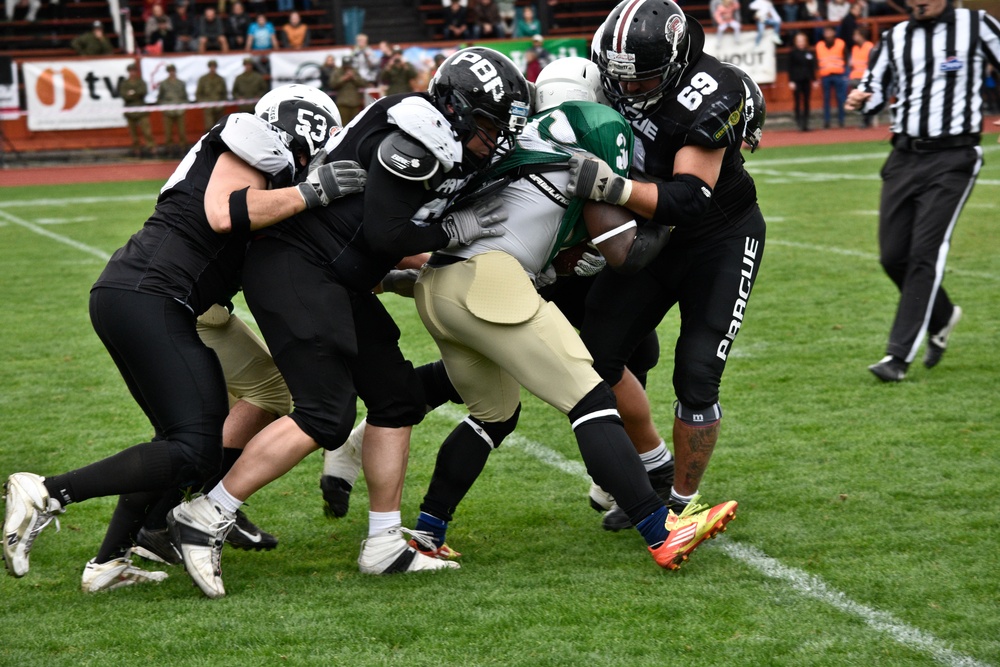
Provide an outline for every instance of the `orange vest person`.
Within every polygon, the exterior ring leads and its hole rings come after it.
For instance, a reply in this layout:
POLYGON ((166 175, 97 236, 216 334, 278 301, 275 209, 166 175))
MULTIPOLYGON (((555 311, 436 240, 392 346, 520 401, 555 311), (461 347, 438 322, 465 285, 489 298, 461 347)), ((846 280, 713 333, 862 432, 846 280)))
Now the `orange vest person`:
POLYGON ((845 73, 845 56, 846 46, 843 40, 834 36, 831 40, 827 35, 832 32, 835 36, 835 29, 824 28, 824 39, 816 44, 817 62, 817 72, 820 77, 845 73))
POLYGON ((867 68, 870 53, 874 45, 871 41, 866 40, 860 43, 856 42, 851 51, 851 65, 850 80, 860 80, 863 76, 867 68))

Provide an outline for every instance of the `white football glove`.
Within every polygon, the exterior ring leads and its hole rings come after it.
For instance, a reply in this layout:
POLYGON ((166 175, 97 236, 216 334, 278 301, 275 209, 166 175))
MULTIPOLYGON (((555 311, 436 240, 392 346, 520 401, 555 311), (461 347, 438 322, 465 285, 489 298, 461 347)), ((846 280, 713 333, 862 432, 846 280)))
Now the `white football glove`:
POLYGON ((481 200, 466 208, 454 212, 448 215, 440 223, 449 237, 448 249, 467 245, 480 238, 504 236, 505 232, 503 228, 496 228, 491 226, 508 219, 508 212, 502 208, 503 201, 498 195, 487 199, 481 200))
POLYGON ((362 192, 365 186, 367 174, 360 164, 352 161, 344 160, 322 165, 310 172, 305 181, 296 187, 305 202, 307 209, 328 205, 333 200, 346 195, 362 192))
POLYGON ((631 194, 632 184, 630 180, 616 174, 605 161, 598 158, 581 154, 575 154, 569 159, 570 176, 567 190, 570 195, 597 201, 604 201, 616 205, 624 205, 628 200, 631 194))
POLYGON ((606 267, 607 261, 599 251, 594 248, 594 252, 584 252, 581 257, 577 262, 573 270, 576 275, 583 277, 589 277, 597 274, 606 267))

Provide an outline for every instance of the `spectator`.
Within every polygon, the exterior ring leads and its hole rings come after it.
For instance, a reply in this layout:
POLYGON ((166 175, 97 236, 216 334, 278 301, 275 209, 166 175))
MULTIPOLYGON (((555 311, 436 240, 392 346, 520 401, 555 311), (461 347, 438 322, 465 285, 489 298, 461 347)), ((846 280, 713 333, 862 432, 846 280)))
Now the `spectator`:
POLYGON ((336 105, 340 113, 342 122, 345 126, 360 113, 364 105, 364 89, 367 84, 356 68, 354 58, 346 55, 342 60, 340 67, 335 69, 326 83, 331 90, 335 92, 336 105))
POLYGON ((279 45, 275 29, 273 25, 266 17, 263 13, 258 13, 255 22, 249 26, 247 35, 246 46, 246 51, 277 49, 279 45))
POLYGON ((94 21, 91 30, 78 36, 72 40, 71 46, 77 55, 85 56, 104 55, 111 54, 114 50, 110 42, 104 33, 102 25, 100 21, 94 21))
POLYGON ((851 9, 851 3, 847 0, 827 0, 826 17, 828 21, 839 23, 847 16, 851 9))
POLYGON ((539 0, 539 18, 542 24, 542 30, 538 31, 548 33, 548 32, 559 27, 555 20, 555 11, 558 4, 558 0, 539 0))
POLYGON ((176 51, 181 52, 197 50, 197 24, 195 18, 191 16, 188 10, 188 0, 178 0, 175 9, 174 17, 171 18, 176 38, 176 51))
POLYGON ((147 46, 153 42, 153 34, 159 31, 160 18, 166 19, 168 25, 168 29, 172 29, 169 17, 167 17, 164 8, 162 4, 153 4, 150 8, 150 12, 149 16, 146 20, 144 30, 145 43, 147 46))
MULTIPOLYGON (((185 117, 186 111, 182 109, 171 109, 162 111, 164 128, 164 147, 166 156, 180 158, 186 151, 186 134, 185 117), (172 141, 176 136, 176 142, 172 141)), ((171 64, 167 66, 168 77, 159 84, 157 92, 157 104, 164 105, 170 105, 185 104, 189 102, 185 83, 177 78, 175 65, 171 64)))
POLYGON ((387 65, 380 74, 380 82, 386 86, 385 95, 390 95, 413 91, 412 81, 417 78, 419 72, 403 57, 402 48, 398 45, 393 47, 390 59, 387 65))
POLYGON ((748 7, 754 12, 754 18, 757 28, 757 36, 755 44, 759 44, 767 27, 771 27, 774 32, 772 39, 777 46, 783 43, 780 35, 781 19, 771 0, 753 0, 748 7))
POLYGON ((784 0, 781 9, 782 18, 784 22, 793 22, 802 20, 802 7, 799 0, 784 0))
MULTIPOLYGON (((209 72, 198 79, 195 96, 195 102, 225 101, 228 97, 226 82, 217 72, 217 61, 211 59, 208 63, 209 72)), ((224 106, 204 107, 204 131, 208 131, 217 123, 224 113, 224 106)))
POLYGON ((296 11, 292 11, 289 17, 289 22, 282 27, 283 39, 287 48, 294 50, 298 50, 309 46, 310 38, 310 34, 308 26, 302 22, 300 14, 296 11))
POLYGON ((541 35, 537 34, 532 37, 532 46, 525 51, 525 77, 529 82, 534 83, 542 69, 553 60, 552 56, 544 47, 544 41, 541 35))
POLYGON ((229 50, 228 41, 225 36, 225 27, 223 21, 218 17, 215 7, 208 6, 199 20, 197 29, 198 41, 198 53, 204 53, 211 51, 220 51, 226 54, 229 50))
MULTIPOLYGON (((125 116, 132 143, 132 156, 137 157, 155 156, 155 144, 152 134, 148 110, 139 112, 125 112, 125 116)), ((147 86, 141 77, 138 64, 132 62, 127 67, 128 77, 119 81, 118 94, 123 101, 126 108, 131 107, 144 106, 147 92, 147 86)))
POLYGON ((253 58, 247 57, 243 59, 244 71, 235 78, 232 91, 232 95, 234 99, 252 100, 252 102, 240 105, 237 111, 249 113, 253 112, 255 103, 268 92, 269 87, 263 76, 255 70, 253 58))
POLYGON ((502 31, 498 36, 505 38, 509 38, 513 36, 514 32, 516 17, 516 12, 514 0, 497 0, 497 5, 499 14, 501 21, 502 31))
POLYGON ((323 64, 319 68, 319 73, 320 89, 335 99, 336 95, 329 86, 330 79, 337 67, 334 55, 330 54, 325 57, 323 64))
POLYGON ((295 10, 294 0, 277 0, 277 10, 281 12, 290 12, 295 10))
POLYGON ((142 21, 148 21, 149 18, 154 15, 154 8, 158 5, 165 15, 167 9, 166 5, 168 0, 143 0, 143 7, 141 17, 142 21))
POLYGON ((716 27, 717 33, 717 45, 721 45, 722 37, 728 29, 738 41, 741 29, 740 22, 739 6, 736 0, 721 0, 713 13, 713 17, 716 27))
POLYGON ((829 26, 823 28, 823 39, 816 44, 817 64, 817 72, 820 78, 823 94, 824 116, 824 128, 828 129, 830 125, 831 107, 830 109, 831 97, 835 97, 838 110, 838 125, 844 128, 845 112, 844 104, 847 96, 846 60, 846 46, 844 41, 837 36, 837 27, 829 26))
POLYGON ((499 12, 498 6, 491 0, 480 0, 477 19, 477 30, 479 39, 497 39, 505 37, 499 12))
POLYGON ((466 13, 467 35, 468 39, 479 39, 478 31, 479 25, 479 0, 467 0, 465 5, 466 13))
POLYGON ((386 41, 379 42, 379 50, 380 56, 378 68, 380 74, 387 66, 392 57, 392 50, 386 41))
POLYGON ((157 18, 157 29, 149 38, 146 49, 147 54, 154 55, 161 55, 164 53, 172 53, 176 51, 176 34, 172 28, 172 24, 170 18, 164 15, 157 18))
POLYGON ((247 33, 250 26, 250 19, 245 10, 244 4, 238 0, 232 4, 230 12, 225 21, 226 33, 230 49, 235 50, 245 50, 246 44, 247 33))
POLYGON ((380 62, 371 48, 370 49, 368 35, 364 33, 357 33, 355 40, 355 45, 352 50, 351 55, 358 73, 367 85, 371 85, 377 80, 380 68, 380 62))
POLYGON ((444 38, 450 40, 461 40, 467 38, 469 30, 467 19, 467 9, 460 4, 459 0, 452 0, 445 14, 444 38))
POLYGON ((527 6, 522 9, 521 19, 517 21, 514 32, 514 38, 526 38, 536 34, 540 34, 542 30, 541 24, 535 16, 534 10, 531 6, 527 6))
POLYGON ((808 36, 803 32, 797 32, 794 37, 792 50, 789 55, 789 87, 793 90, 795 122, 802 132, 809 131, 810 102, 813 88, 816 84, 816 56, 809 44, 808 36))
MULTIPOLYGON (((859 27, 854 30, 852 38, 853 45, 851 49, 850 70, 848 88, 851 92, 858 87, 868 66, 870 53, 874 47, 873 42, 866 37, 864 29, 859 27)), ((871 127, 872 115, 862 115, 862 127, 871 127)))
MULTIPOLYGON (((25 21, 34 22, 42 4, 41 0, 27 0, 28 10, 25 17, 25 21)), ((26 0, 6 0, 6 13, 8 21, 12 21, 15 13, 15 9, 18 5, 23 6, 26 0)))

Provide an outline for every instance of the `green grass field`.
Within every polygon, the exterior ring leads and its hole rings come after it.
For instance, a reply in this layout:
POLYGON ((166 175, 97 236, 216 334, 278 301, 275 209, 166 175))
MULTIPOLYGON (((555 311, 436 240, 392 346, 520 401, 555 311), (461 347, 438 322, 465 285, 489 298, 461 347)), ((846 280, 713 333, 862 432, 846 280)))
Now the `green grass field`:
MULTIPOLYGON (((495 455, 453 522, 448 543, 465 554, 458 572, 378 578, 359 574, 355 560, 368 523, 362 484, 345 519, 324 518, 318 484, 321 461, 316 455, 250 500, 249 514, 282 541, 273 553, 223 552, 227 598, 207 601, 178 567, 164 583, 91 595, 79 592, 81 569, 96 552, 115 499, 96 499, 67 508, 59 534, 50 526, 34 544, 30 573, 21 580, 0 575, 0 665, 469 665, 1000 665, 1000 520, 998 514, 1000 384, 995 350, 1000 342, 998 219, 1000 212, 1000 151, 988 136, 986 166, 955 232, 945 287, 967 312, 940 367, 928 372, 918 362, 901 385, 880 385, 865 367, 882 356, 897 294, 877 263, 878 170, 888 149, 882 143, 763 150, 748 159, 770 229, 761 274, 723 383, 724 431, 702 489, 706 501, 740 500, 738 519, 675 574, 655 567, 636 532, 606 533, 586 501, 587 481, 568 424, 556 411, 527 396, 519 430, 495 455)), ((0 388, 0 478, 21 470, 54 475, 147 439, 150 429, 88 323, 88 293, 106 258, 134 232, 152 209, 159 183, 0 188, 0 388)), ((413 521, 439 444, 462 414, 453 406, 433 413, 415 431, 403 508, 404 521, 413 521)), ((664 355, 648 386, 659 425, 668 433, 671 420, 670 356, 678 320, 672 315, 660 326, 664 355)), ((389 295, 390 306, 404 332, 404 349, 417 364, 437 356, 409 301, 389 295)))

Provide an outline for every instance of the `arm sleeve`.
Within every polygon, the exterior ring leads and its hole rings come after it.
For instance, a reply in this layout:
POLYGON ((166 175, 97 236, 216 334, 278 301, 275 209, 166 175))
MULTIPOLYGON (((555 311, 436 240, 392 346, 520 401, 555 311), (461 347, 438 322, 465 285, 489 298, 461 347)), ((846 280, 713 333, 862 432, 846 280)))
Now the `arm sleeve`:
POLYGON ((377 159, 373 159, 368 168, 368 178, 365 191, 364 217, 362 228, 366 242, 376 252, 392 255, 407 256, 436 250, 447 246, 448 238, 442 227, 437 224, 428 225, 415 223, 412 219, 431 195, 428 181, 410 181, 395 175, 379 163, 377 159))

